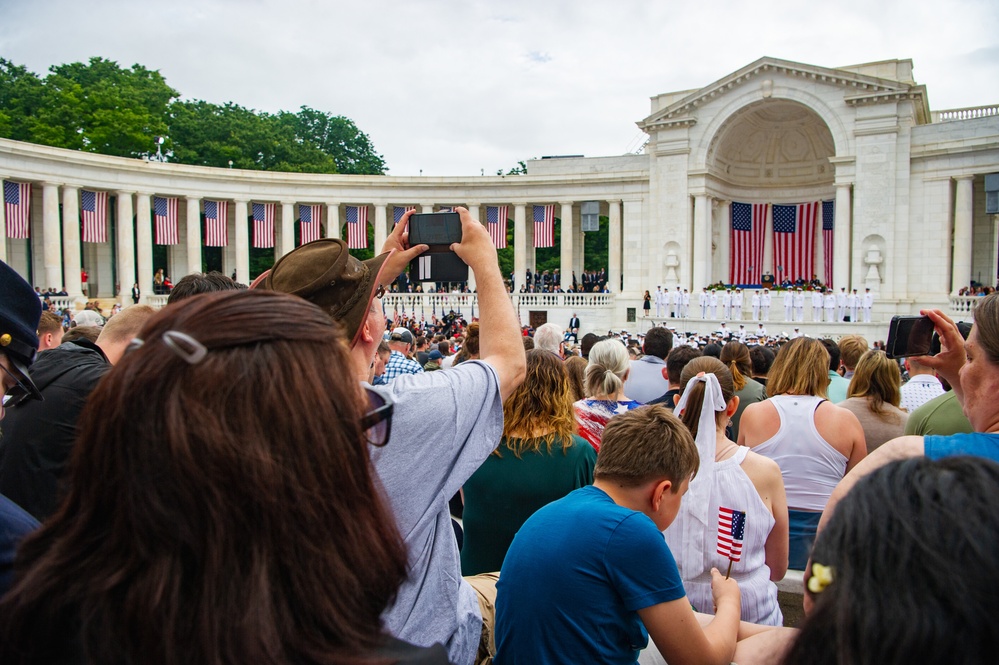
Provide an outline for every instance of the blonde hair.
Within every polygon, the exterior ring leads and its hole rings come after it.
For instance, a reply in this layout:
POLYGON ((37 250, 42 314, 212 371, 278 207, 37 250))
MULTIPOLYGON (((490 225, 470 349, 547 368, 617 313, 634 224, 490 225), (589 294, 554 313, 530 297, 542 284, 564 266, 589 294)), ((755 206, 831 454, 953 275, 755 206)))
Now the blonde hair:
POLYGON ((117 314, 109 319, 102 329, 97 341, 113 344, 127 342, 136 337, 146 322, 157 311, 147 305, 132 305, 123 309, 117 314))
POLYGON ((890 358, 881 350, 869 350, 860 359, 856 366, 855 371, 848 388, 847 397, 864 397, 869 398, 870 408, 873 413, 880 416, 885 414, 884 404, 889 404, 898 408, 901 400, 901 376, 898 364, 890 358))
MULTIPOLYGON (((548 350, 533 349, 527 352, 527 369, 526 378, 503 404, 504 422, 503 435, 506 439, 506 446, 520 459, 525 452, 538 452, 543 442, 550 453, 556 443, 565 450, 573 445, 572 437, 575 427, 574 401, 568 373, 562 361, 548 350), (545 431, 541 436, 528 438, 514 437, 513 433, 530 435, 537 431, 545 431)), ((501 456, 498 448, 493 454, 501 456)))
POLYGON ((827 397, 827 389, 830 382, 829 373, 830 356, 824 345, 818 340, 805 337, 798 337, 785 344, 777 354, 768 376, 767 387, 767 395, 771 397, 783 394, 808 395, 827 397))
POLYGON ((720 354, 720 361, 729 368, 735 391, 741 390, 746 386, 748 378, 752 375, 752 363, 748 347, 743 343, 736 341, 732 341, 725 344, 720 354))
MULTIPOLYGON (((701 356, 690 361, 684 368, 680 377, 680 395, 684 393, 690 380, 699 373, 714 374, 718 380, 726 405, 733 398, 735 390, 734 386, 733 375, 723 362, 711 356, 701 356)), ((693 437, 697 437, 699 420, 702 408, 706 383, 700 382, 692 388, 683 412, 680 416, 682 422, 688 427, 693 437)), ((723 418, 727 419, 724 410, 716 413, 716 423, 723 418)))
POLYGON ((609 421, 603 433, 601 446, 594 471, 594 479, 615 481, 626 487, 638 487, 651 480, 668 479, 672 482, 672 493, 678 492, 683 480, 692 478, 699 466, 699 455, 692 435, 674 414, 662 405, 651 405, 638 408, 616 416, 609 421))
POLYGON ((587 396, 592 397, 598 395, 613 395, 622 388, 625 375, 630 367, 628 350, 620 341, 613 339, 608 339, 596 343, 589 352, 588 363, 584 376, 584 385, 587 396))
POLYGON ((841 355, 840 360, 843 366, 854 371, 860 359, 868 350, 869 346, 865 338, 859 335, 851 334, 840 338, 837 345, 840 350, 841 355))
POLYGON ((586 396, 584 385, 585 370, 588 365, 588 360, 579 356, 573 355, 566 359, 564 364, 569 376, 570 383, 574 397, 574 401, 583 400, 586 396))

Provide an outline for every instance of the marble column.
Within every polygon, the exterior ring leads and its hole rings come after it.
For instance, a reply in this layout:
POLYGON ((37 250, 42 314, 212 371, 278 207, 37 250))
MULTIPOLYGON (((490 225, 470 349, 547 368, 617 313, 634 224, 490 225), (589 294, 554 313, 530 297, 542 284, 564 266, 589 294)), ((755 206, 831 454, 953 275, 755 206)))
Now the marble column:
POLYGON ((723 268, 718 278, 728 283, 732 280, 736 283, 757 282, 762 271, 761 266, 753 265, 751 274, 732 277, 731 250, 731 201, 719 201, 718 211, 720 226, 718 253, 721 257, 720 264, 723 268))
POLYGON ((615 293, 619 293, 621 289, 622 249, 622 237, 621 200, 608 200, 609 231, 608 250, 609 254, 607 275, 608 281, 608 291, 615 293))
POLYGON ((202 239, 200 210, 201 202, 200 196, 186 196, 186 225, 187 269, 188 274, 199 273, 203 272, 202 255, 202 239))
MULTIPOLYGON (((813 271, 824 284, 825 281, 825 269, 824 265, 825 250, 823 241, 822 220, 822 204, 820 201, 819 206, 818 215, 816 219, 813 242, 813 271)), ((837 290, 840 285, 836 284, 837 290)))
POLYGON ((376 256, 380 254, 388 235, 387 222, 388 217, 387 212, 387 205, 377 204, 374 207, 374 224, 373 249, 376 256))
POLYGON ((5 175, 0 174, 0 261, 9 262, 9 258, 7 255, 7 231, 6 226, 4 189, 3 184, 6 179, 5 175))
POLYGON ((63 256, 65 275, 65 281, 64 285, 69 296, 76 298, 83 298, 81 276, 81 252, 79 201, 79 188, 71 186, 64 185, 62 192, 63 206, 62 210, 63 256))
POLYGON ((44 243, 43 250, 43 258, 45 273, 45 282, 41 284, 42 288, 53 287, 57 289, 63 284, 62 259, 62 246, 60 230, 58 185, 51 183, 43 183, 43 230, 42 239, 44 243))
POLYGON ((514 205, 514 255, 515 291, 519 291, 525 282, 527 263, 527 233, 526 206, 522 204, 514 205))
POLYGON ((420 212, 424 214, 433 213, 434 211, 434 205, 432 204, 420 203, 420 212))
MULTIPOLYGON (((119 287, 119 292, 115 294, 122 306, 130 302, 128 296, 131 291, 132 286, 136 281, 135 246, 133 219, 133 192, 125 191, 116 192, 117 208, 117 259, 116 274, 119 287)), ((140 285, 144 295, 146 290, 140 285)))
POLYGON ((693 226, 693 261, 692 272, 693 276, 692 293, 698 291, 707 285, 710 278, 709 273, 710 268, 709 264, 711 232, 709 221, 709 198, 703 194, 694 195, 693 226))
POLYGON ((295 202, 291 201, 281 201, 281 211, 280 242, 275 244, 275 262, 283 256, 294 249, 294 238, 295 202))
POLYGON ((955 197, 952 272, 952 282, 951 291, 956 294, 961 288, 969 286, 971 282, 973 241, 973 175, 965 175, 957 178, 955 197))
POLYGON ((849 293, 853 287, 851 283, 851 267, 852 257, 851 236, 852 216, 851 183, 836 184, 836 189, 834 209, 833 272, 833 282, 837 288, 841 287, 846 288, 849 293))
POLYGON ((339 239, 341 236, 341 229, 339 211, 339 203, 333 202, 329 202, 327 205, 327 229, 326 237, 329 238, 339 239))
MULTIPOLYGON (((486 227, 486 224, 481 217, 481 204, 477 203, 470 203, 466 206, 472 218, 478 221, 486 227)), ((476 279, 473 271, 469 269, 468 289, 473 292, 476 291, 476 279)))
POLYGON ((237 281, 249 285, 252 281, 249 268, 249 244, 248 221, 248 199, 236 199, 234 210, 235 234, 235 264, 237 275, 237 281))
MULTIPOLYGON (((135 217, 135 235, 138 281, 143 300, 147 297, 153 295, 153 277, 158 267, 166 268, 166 266, 155 266, 153 260, 153 242, 151 208, 151 194, 140 192, 136 194, 135 217)), ((129 294, 133 282, 123 282, 121 284, 121 294, 129 294)))
POLYGON ((561 201, 560 206, 560 218, 561 222, 560 233, 560 265, 561 287, 564 291, 571 288, 571 283, 573 267, 573 254, 576 231, 573 215, 573 201, 561 201))

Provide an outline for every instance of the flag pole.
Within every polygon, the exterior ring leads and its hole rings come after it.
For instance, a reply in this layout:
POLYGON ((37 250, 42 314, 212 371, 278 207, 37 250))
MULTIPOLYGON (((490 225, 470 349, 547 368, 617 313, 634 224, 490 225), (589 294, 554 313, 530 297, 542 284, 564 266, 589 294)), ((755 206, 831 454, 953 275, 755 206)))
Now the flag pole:
POLYGON ((725 579, 729 579, 733 563, 733 559, 729 558, 729 563, 728 568, 726 572, 725 579))

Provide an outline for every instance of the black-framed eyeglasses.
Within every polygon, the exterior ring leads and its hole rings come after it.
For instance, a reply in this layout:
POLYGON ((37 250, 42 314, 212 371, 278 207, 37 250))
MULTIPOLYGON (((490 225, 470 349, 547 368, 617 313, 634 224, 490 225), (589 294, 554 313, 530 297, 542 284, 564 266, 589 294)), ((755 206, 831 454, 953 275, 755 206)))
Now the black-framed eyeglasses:
POLYGON ((386 289, 383 285, 379 284, 374 294, 374 299, 379 299, 383 297, 386 292, 386 289))
POLYGON ((9 388, 3 393, 2 404, 4 408, 10 408, 16 406, 31 394, 28 388, 19 377, 4 366, 0 364, 0 369, 3 369, 4 373, 14 381, 14 385, 9 388))
POLYGON ((394 405, 378 392, 369 388, 365 388, 369 403, 369 411, 361 418, 361 424, 370 445, 381 447, 388 443, 391 431, 391 422, 394 409, 394 405))

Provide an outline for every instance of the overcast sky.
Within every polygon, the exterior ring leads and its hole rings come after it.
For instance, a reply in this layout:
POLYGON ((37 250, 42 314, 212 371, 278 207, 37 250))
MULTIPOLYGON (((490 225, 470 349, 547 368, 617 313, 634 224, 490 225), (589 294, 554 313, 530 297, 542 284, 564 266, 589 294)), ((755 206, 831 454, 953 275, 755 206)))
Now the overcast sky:
POLYGON ((660 93, 702 87, 764 56, 829 67, 888 59, 913 59, 915 80, 926 85, 932 110, 999 103, 999 3, 994 0, 839 0, 835 2, 702 0, 698 2, 619 0, 351 0, 0 0, 0 56, 44 75, 49 66, 103 56, 127 67, 137 63, 160 71, 183 98, 235 103, 263 111, 296 110, 303 105, 347 116, 366 132, 394 175, 475 175, 513 167, 518 160, 555 154, 618 155, 637 149, 645 139, 634 123, 649 114, 649 97, 660 93))

